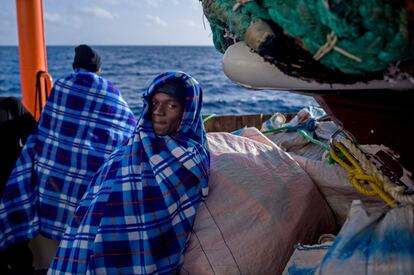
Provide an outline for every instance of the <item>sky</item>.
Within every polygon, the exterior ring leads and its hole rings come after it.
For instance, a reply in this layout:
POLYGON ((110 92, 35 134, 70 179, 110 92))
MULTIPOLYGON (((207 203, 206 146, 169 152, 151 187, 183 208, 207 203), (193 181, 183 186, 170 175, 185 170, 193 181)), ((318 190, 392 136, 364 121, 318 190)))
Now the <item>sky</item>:
MULTIPOLYGON (((201 3, 197 0, 43 0, 46 41, 46 45, 76 45, 82 43, 96 45, 213 45, 210 27, 207 20, 203 14, 201 3)), ((0 45, 18 45, 18 40, 15 0, 0 0, 0 45)))

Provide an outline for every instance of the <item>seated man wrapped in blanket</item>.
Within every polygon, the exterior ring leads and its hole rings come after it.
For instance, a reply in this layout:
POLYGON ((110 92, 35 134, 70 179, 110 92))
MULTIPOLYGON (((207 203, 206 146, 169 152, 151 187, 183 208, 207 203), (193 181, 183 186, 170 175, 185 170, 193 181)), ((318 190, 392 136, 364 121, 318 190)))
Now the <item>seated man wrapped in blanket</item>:
POLYGON ((136 125, 135 117, 117 88, 110 82, 97 74, 99 70, 100 62, 99 55, 92 49, 84 44, 75 49, 76 54, 73 65, 74 71, 70 76, 56 81, 39 120, 37 127, 28 139, 9 179, 0 202, 0 251, 17 242, 31 239, 40 233, 47 238, 58 240, 62 238, 66 226, 72 217, 78 203, 97 170, 111 153, 131 136, 136 125))
POLYGON ((113 153, 94 177, 84 197, 80 202, 74 217, 66 231, 48 273, 56 274, 176 274, 182 265, 183 253, 190 235, 198 206, 208 193, 208 178, 210 159, 201 113, 202 99, 202 91, 196 80, 183 72, 166 72, 156 77, 145 93, 143 111, 134 134, 124 146, 113 153))

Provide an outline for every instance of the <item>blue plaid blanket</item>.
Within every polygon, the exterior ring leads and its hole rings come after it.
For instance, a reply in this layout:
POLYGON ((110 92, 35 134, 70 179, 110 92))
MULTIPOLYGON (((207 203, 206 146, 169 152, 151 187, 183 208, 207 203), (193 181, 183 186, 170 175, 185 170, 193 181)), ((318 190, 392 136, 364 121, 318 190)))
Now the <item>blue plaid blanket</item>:
POLYGON ((79 204, 71 224, 67 229, 48 274, 64 273, 71 274, 172 274, 179 270, 184 250, 192 228, 197 208, 208 192, 208 175, 210 159, 206 143, 206 137, 201 115, 202 91, 195 79, 182 72, 167 72, 156 77, 144 95, 144 108, 133 137, 129 140, 128 144, 114 153, 106 162, 95 176, 84 197, 79 204), (183 79, 187 86, 187 95, 182 121, 177 132, 167 136, 157 136, 154 132, 150 119, 149 104, 149 97, 159 85, 175 78, 183 79))
POLYGON ((77 70, 67 78, 56 81, 42 113, 37 128, 28 139, 5 188, 3 197, 0 202, 0 250, 17 241, 33 238, 39 233, 49 238, 60 240, 65 232, 65 228, 72 217, 78 203, 97 170, 111 153, 131 136, 136 126, 136 121, 132 112, 112 83, 97 75, 83 70, 77 70))

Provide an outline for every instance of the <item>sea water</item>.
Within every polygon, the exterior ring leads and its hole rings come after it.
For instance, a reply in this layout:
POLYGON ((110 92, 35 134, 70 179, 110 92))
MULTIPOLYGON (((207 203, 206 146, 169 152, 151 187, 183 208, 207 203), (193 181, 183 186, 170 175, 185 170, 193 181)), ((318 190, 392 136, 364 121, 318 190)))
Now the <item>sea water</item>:
MULTIPOLYGON (((203 114, 227 115, 238 114, 255 114, 262 113, 269 114, 279 112, 296 112, 306 106, 317 104, 312 97, 285 91, 260 91, 246 89, 234 83, 225 76, 222 69, 222 54, 216 51, 214 47, 208 46, 95 46, 102 58, 102 70, 101 75, 111 81, 116 85, 136 115, 140 112, 142 105, 142 95, 152 79, 159 73, 169 70, 180 70, 188 73, 198 80, 202 87, 204 94, 203 114)), ((15 96, 20 97, 20 82, 18 58, 18 48, 14 46, 0 46, 0 96, 15 96)), ((65 77, 72 72, 72 65, 74 53, 74 46, 47 46, 48 69, 54 80, 65 77)))

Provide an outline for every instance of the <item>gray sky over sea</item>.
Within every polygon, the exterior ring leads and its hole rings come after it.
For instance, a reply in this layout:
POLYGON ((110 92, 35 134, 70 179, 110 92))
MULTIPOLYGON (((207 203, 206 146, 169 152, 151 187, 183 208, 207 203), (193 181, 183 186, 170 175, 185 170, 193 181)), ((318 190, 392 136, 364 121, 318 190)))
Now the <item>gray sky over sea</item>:
MULTIPOLYGON (((201 3, 197 0, 71 0, 44 0, 44 18, 47 45, 75 45, 83 43, 94 45, 213 45, 210 28, 207 20, 203 14, 201 3)), ((15 0, 0 0, 0 45, 17 45, 18 39, 15 0)))

